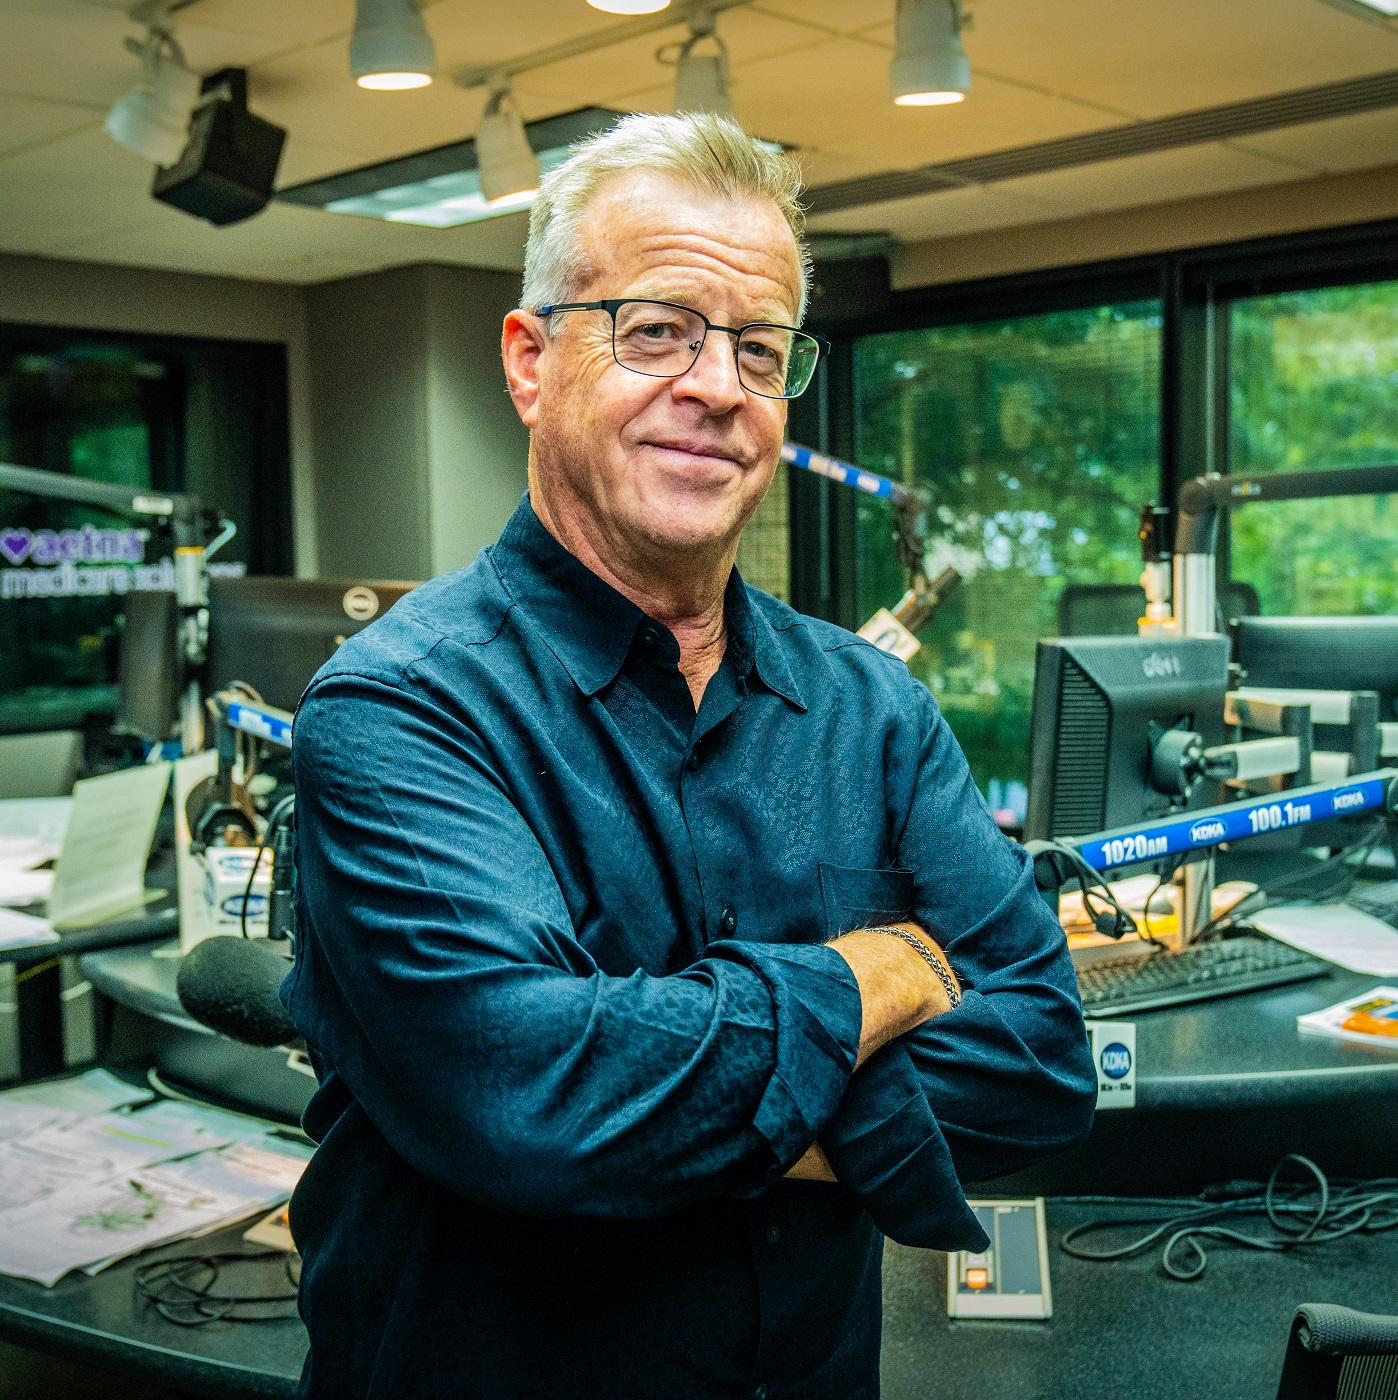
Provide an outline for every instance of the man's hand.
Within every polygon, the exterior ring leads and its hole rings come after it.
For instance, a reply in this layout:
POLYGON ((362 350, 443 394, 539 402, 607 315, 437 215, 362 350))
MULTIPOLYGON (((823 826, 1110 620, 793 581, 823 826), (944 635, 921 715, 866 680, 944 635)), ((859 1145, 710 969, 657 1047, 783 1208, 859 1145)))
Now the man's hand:
MULTIPOLYGON (((850 965, 860 989, 863 1015, 857 1067, 884 1045, 951 1007, 946 988, 929 964, 902 940, 885 934, 861 930, 840 937, 830 944, 850 965)), ((817 1142, 786 1173, 787 1178, 833 1182, 837 1179, 817 1142)), ((959 992, 961 984, 936 943, 915 922, 888 925, 910 931, 936 957, 959 992)))
MULTIPOLYGON (((829 945, 845 959, 856 977, 862 1004, 862 1023, 856 1068, 885 1044, 950 1008, 950 998, 941 980, 918 952, 899 938, 860 929, 837 938, 829 945)), ((961 986, 938 946, 919 925, 909 922, 890 925, 911 932, 944 967, 959 992, 961 986)))

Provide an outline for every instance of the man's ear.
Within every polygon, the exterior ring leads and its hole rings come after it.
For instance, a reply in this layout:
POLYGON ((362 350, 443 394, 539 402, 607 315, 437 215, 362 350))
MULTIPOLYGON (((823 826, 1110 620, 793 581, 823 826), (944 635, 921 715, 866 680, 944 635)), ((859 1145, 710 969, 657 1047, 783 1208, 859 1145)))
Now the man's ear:
POLYGON ((503 363, 510 395, 524 425, 531 430, 536 426, 538 413, 539 379, 540 362, 547 345, 544 321, 531 313, 517 309, 508 313, 503 324, 501 349, 503 363))

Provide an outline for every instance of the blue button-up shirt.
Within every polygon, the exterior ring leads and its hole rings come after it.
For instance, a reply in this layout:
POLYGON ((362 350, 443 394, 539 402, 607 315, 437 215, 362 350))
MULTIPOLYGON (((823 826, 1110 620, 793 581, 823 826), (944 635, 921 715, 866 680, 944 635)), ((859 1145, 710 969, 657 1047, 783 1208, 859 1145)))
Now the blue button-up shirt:
POLYGON ((470 567, 424 585, 343 646, 306 691, 295 722, 299 942, 284 996, 321 1076, 305 1124, 321 1145, 293 1199, 292 1225, 304 1259, 300 1302, 312 1343, 302 1393, 314 1397, 479 1397, 483 1400, 855 1399, 877 1395, 881 1235, 943 1249, 983 1243, 958 1181, 986 1179, 1080 1140, 1089 1126, 1096 1087, 1064 936, 1036 892, 1027 856, 999 833, 930 694, 900 663, 841 629, 800 615, 733 576, 726 594, 727 652, 695 712, 672 633, 584 567, 545 531, 525 499, 499 541, 470 567), (943 944, 967 991, 958 1007, 888 1046, 854 1073, 862 1010, 850 968, 825 942, 842 931, 898 918, 917 918, 943 944), (784 1172, 818 1139, 840 1184, 784 1180, 784 1172))

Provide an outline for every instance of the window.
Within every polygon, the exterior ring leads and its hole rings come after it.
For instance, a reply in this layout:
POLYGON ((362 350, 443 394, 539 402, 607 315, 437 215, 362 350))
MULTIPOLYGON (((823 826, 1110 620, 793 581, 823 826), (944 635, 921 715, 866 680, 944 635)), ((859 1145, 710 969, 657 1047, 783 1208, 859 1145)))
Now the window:
MULTIPOLYGON (((1159 496, 1160 303, 1139 301, 995 321, 869 334, 854 347, 855 459, 860 465, 932 491, 936 522, 934 556, 973 572, 924 631, 910 669, 931 688, 970 761, 972 773, 1003 826, 1018 826, 1024 820, 1035 648, 1039 637, 1057 634, 1057 601, 1066 583, 1135 583, 1141 571, 1137 524, 1141 504, 1159 496)), ((891 513, 885 502, 860 496, 857 509, 856 588, 861 619, 897 601, 906 586, 891 545, 891 513)))
MULTIPOLYGON (((1232 302, 1229 323, 1229 471, 1237 475, 1398 462, 1398 280, 1248 298, 1232 302)), ((1398 500, 1380 496, 1274 503, 1232 512, 1230 574, 1256 587, 1264 615, 1348 615, 1398 612, 1398 500)))
MULTIPOLYGON (((240 533, 212 566, 222 571, 290 572, 290 529, 285 360, 283 347, 87 336, 36 328, 0 327, 0 461, 131 487, 194 491, 209 507, 234 519, 240 533)), ((173 587, 170 538, 151 518, 0 490, 0 732, 76 727, 111 714, 116 704, 123 589, 173 587)))

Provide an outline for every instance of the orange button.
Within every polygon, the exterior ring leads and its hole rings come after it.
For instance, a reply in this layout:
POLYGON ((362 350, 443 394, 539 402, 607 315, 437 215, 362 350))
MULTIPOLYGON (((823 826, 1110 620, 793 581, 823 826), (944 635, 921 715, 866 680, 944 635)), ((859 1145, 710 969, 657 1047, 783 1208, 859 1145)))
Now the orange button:
POLYGON ((989 1270, 984 1268, 970 1268, 966 1270, 965 1283, 968 1288, 977 1290, 986 1288, 989 1284, 989 1270))

